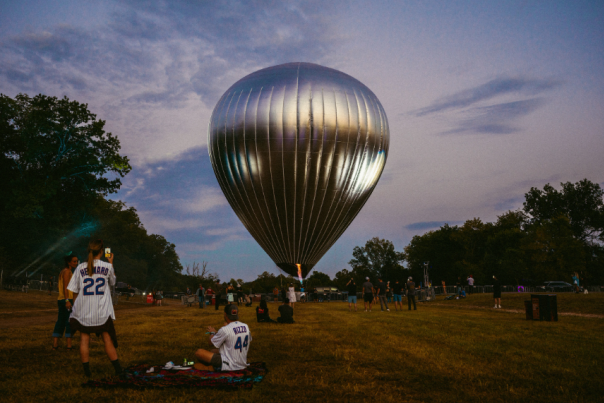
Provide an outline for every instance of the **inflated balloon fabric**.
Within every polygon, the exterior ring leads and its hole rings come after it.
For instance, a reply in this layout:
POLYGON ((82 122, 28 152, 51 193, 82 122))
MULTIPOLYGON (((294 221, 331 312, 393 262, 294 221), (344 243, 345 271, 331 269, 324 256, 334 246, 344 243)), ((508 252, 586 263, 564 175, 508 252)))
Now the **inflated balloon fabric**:
POLYGON ((217 103, 211 118, 208 135, 209 154, 216 177, 233 210, 253 237, 280 268, 291 275, 297 275, 297 264, 301 264, 304 277, 343 233, 366 202, 376 185, 386 162, 389 143, 389 129, 385 112, 377 97, 362 83, 350 76, 336 70, 309 63, 289 63, 260 70, 245 77, 229 88, 217 103))

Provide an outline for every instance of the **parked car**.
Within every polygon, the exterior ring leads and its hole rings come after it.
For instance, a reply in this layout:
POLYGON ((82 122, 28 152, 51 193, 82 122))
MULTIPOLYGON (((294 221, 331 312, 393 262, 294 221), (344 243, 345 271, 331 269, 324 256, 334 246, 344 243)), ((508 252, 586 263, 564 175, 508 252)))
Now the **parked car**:
POLYGON ((129 288, 128 287, 126 283, 121 282, 117 282, 116 285, 115 290, 118 295, 125 295, 130 294, 131 298, 132 297, 136 294, 137 289, 133 287, 129 288))
POLYGON ((571 284, 561 281, 545 281, 541 286, 535 287, 539 290, 547 292, 568 292, 573 291, 573 287, 571 284))

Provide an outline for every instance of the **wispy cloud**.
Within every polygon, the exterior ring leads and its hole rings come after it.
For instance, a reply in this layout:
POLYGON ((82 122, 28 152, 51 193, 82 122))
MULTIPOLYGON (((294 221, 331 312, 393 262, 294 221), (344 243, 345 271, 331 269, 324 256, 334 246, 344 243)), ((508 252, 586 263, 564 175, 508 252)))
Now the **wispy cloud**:
POLYGON ((419 117, 447 110, 465 108, 473 105, 477 103, 490 100, 496 97, 509 94, 526 95, 535 95, 557 87, 561 84, 559 81, 521 78, 498 78, 476 87, 453 94, 436 101, 431 105, 413 112, 414 115, 419 117))
POLYGON ((435 101, 429 106, 410 112, 413 117, 424 117, 439 114, 447 114, 446 117, 452 121, 452 128, 440 134, 480 133, 485 134, 509 134, 521 130, 516 124, 517 119, 532 113, 546 104, 545 98, 537 95, 561 86, 561 82, 557 80, 552 80, 521 78, 498 78, 476 87, 458 92, 435 101), (509 98, 517 99, 509 102, 509 98))

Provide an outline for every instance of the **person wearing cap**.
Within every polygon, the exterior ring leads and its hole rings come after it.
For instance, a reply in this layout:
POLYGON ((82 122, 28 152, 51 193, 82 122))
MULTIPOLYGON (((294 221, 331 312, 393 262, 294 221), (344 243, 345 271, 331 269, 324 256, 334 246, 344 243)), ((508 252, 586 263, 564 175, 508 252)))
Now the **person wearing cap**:
POLYGON ((209 351, 204 349, 199 349, 194 353, 200 363, 195 365, 195 369, 219 371, 235 371, 244 369, 248 366, 247 359, 247 354, 252 338, 248 325, 239 321, 238 308, 236 304, 227 304, 224 309, 224 315, 225 325, 217 331, 211 326, 207 327, 207 331, 210 332, 210 341, 215 348, 209 351))
POLYGON ((364 297, 365 313, 369 308, 369 312, 371 312, 371 307, 373 299, 373 284, 369 281, 369 277, 366 277, 366 281, 362 285, 364 297))
POLYGON ((412 279, 412 277, 409 277, 407 282, 406 285, 407 292, 408 306, 408 310, 411 310, 411 303, 413 303, 414 310, 416 310, 415 293, 415 284, 412 279))
POLYGON ((292 307, 291 308, 289 300, 286 296, 283 303, 278 309, 279 311, 281 316, 277 318, 277 322, 279 323, 288 324, 294 323, 294 321, 293 317, 294 311, 292 307))

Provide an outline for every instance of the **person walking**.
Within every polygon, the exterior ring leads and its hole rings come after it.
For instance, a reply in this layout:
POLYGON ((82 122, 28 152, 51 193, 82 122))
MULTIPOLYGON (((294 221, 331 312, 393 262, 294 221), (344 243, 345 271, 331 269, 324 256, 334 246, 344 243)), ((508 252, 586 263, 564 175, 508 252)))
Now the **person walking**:
POLYGON ((200 309, 204 309, 205 307, 205 291, 202 284, 199 284, 199 287, 197 291, 196 292, 197 298, 198 296, 199 307, 200 309))
POLYGON ((94 240, 88 244, 88 259, 76 268, 67 289, 77 294, 70 320, 71 329, 75 332, 79 331, 81 335, 80 340, 80 354, 85 376, 91 377, 89 365, 89 345, 91 333, 101 334, 106 353, 114 368, 116 375, 122 375, 122 370, 116 350, 118 346, 117 338, 113 322, 115 318, 111 294, 110 286, 115 285, 115 271, 113 266, 114 254, 109 254, 106 262, 100 260, 103 254, 103 240, 94 240))
POLYGON ((398 311, 398 307, 400 307, 401 312, 402 310, 402 302, 403 284, 399 282, 398 278, 393 285, 392 287, 395 310, 398 311))
POLYGON ((575 293, 579 293, 580 291, 580 281, 579 274, 576 272, 574 272, 573 276, 572 274, 573 285, 575 289, 575 293))
POLYGON ((73 270, 77 267, 79 262, 77 256, 73 254, 64 257, 65 267, 59 274, 58 283, 59 294, 57 302, 59 311, 58 314, 58 318, 53 331, 53 350, 58 350, 58 340, 65 335, 67 347, 67 350, 72 350, 72 330, 69 321, 74 299, 73 293, 67 289, 71 279, 73 270))
POLYGON ((501 308, 501 284, 499 280, 497 279, 495 275, 493 275, 494 282, 493 287, 493 296, 495 303, 494 309, 495 307, 495 309, 500 308, 501 308))
POLYGON ((412 279, 412 277, 409 277, 407 282, 406 285, 406 291, 408 302, 408 310, 411 310, 411 303, 413 303, 414 310, 416 310, 415 293, 415 284, 412 279))
POLYGON ((386 292, 387 288, 386 283, 383 282, 381 278, 378 278, 378 282, 375 288, 376 288, 376 293, 377 297, 379 300, 381 308, 381 311, 384 311, 384 304, 386 308, 386 311, 390 312, 387 302, 386 292))
POLYGON ((364 301, 365 311, 366 312, 369 310, 370 313, 373 300, 373 284, 369 281, 369 277, 366 277, 366 281, 362 285, 364 301))
POLYGON ((357 287, 355 282, 353 278, 352 277, 346 285, 348 293, 348 297, 349 311, 350 313, 352 306, 353 303, 355 312, 357 312, 357 287))

